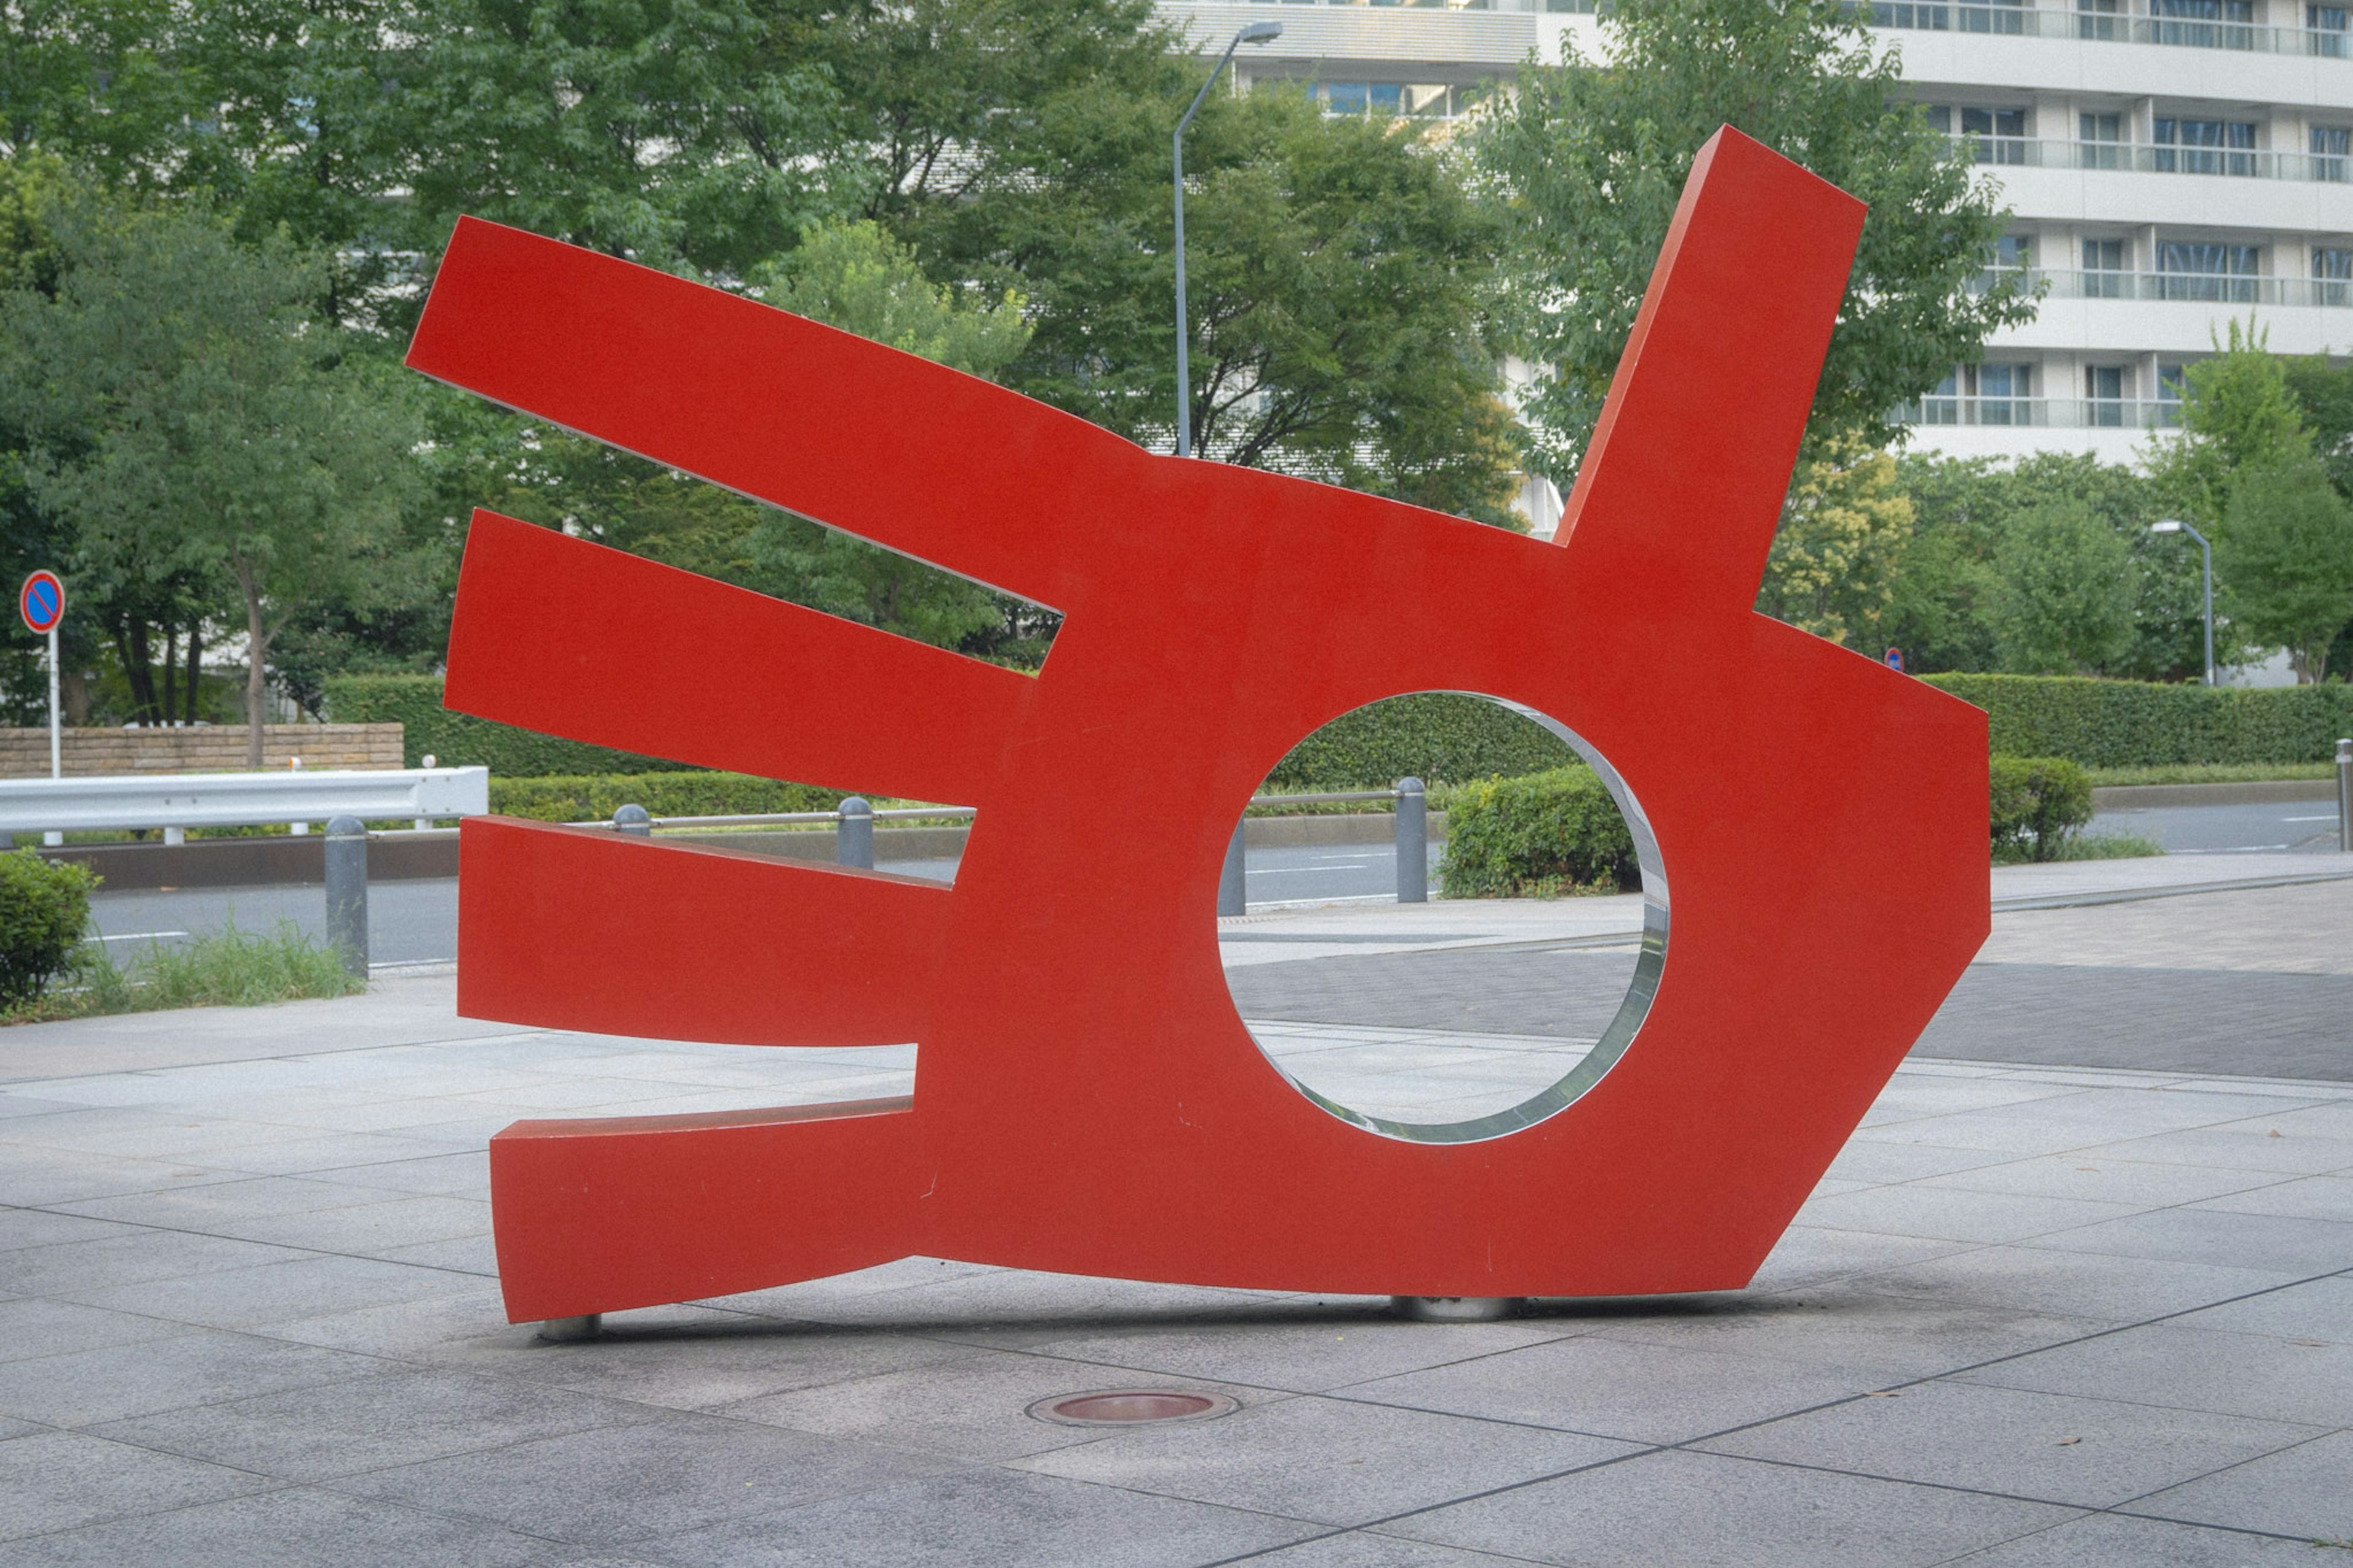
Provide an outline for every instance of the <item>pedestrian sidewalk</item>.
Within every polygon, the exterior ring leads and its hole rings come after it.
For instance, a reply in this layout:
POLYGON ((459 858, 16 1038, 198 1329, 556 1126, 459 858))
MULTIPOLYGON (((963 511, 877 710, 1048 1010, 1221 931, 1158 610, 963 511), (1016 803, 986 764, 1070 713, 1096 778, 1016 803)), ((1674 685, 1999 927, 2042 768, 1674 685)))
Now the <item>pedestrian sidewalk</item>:
MULTIPOLYGON (((599 1342, 551 1346, 503 1321, 490 1241, 485 1140, 515 1118, 712 1110, 907 1092, 915 1048, 769 1051, 537 1031, 457 1020, 450 975, 387 979, 355 999, 29 1026, 0 1032, 0 1551, 7 1563, 997 1564, 1272 1564, 1279 1568, 1472 1568, 1483 1564, 2311 1564, 2353 1527, 2353 1084, 1917 1059, 1901 1070, 1747 1290, 1694 1298, 1545 1301, 1498 1323, 1406 1323, 1381 1300, 1096 1280, 922 1259, 752 1295, 616 1315, 599 1342), (1122 1386, 1222 1393, 1238 1407, 1219 1419, 1127 1429, 1056 1426, 1025 1414, 1047 1396, 1122 1386)), ((1566 918, 1605 944, 1634 925, 1602 901, 1293 912, 1227 925, 1228 952, 1310 955, 1547 938, 1566 918)), ((2121 920, 2309 896, 2295 888, 1999 915, 1996 942, 2025 930, 2056 963, 2121 920)))

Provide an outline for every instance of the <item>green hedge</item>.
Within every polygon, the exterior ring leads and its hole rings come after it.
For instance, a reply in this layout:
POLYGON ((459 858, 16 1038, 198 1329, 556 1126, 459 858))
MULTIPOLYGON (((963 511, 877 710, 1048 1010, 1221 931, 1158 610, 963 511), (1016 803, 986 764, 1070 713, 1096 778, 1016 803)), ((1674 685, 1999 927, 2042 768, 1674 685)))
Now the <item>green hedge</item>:
POLYGON ((2090 821, 2093 811, 2090 778, 2082 767, 2063 758, 1994 756, 1990 764, 1990 835, 1992 854, 1997 862, 2056 859, 2071 833, 2090 821))
POLYGON ((439 677, 413 675, 347 675, 329 678, 324 683, 328 718, 338 723, 402 722, 406 766, 416 767, 429 753, 443 766, 486 765, 494 778, 641 773, 682 769, 682 764, 557 738, 447 710, 442 705, 442 682, 439 677))
POLYGON ((607 820, 623 805, 637 804, 655 816, 721 816, 830 810, 846 793, 730 773, 670 772, 501 779, 495 772, 491 779, 491 810, 501 815, 555 822, 607 820))
POLYGON ((2062 757, 2087 767, 2105 768, 2196 763, 2306 763, 2329 760, 2338 737, 2353 735, 2353 687, 2339 684, 2254 689, 2073 678, 1956 674, 1925 677, 1926 682, 1987 710, 1990 721, 1990 751, 1997 756, 2062 757))
POLYGON ((1453 792, 1449 806, 1447 844, 1441 868, 1441 892, 1448 898, 1548 896, 1567 892, 1638 890, 1641 882, 1630 831, 1600 779, 1588 768, 1579 765, 1531 775, 1467 784, 1453 792))
POLYGON ((1532 774, 1574 764, 1575 752, 1549 731, 1485 699, 1451 693, 1420 693, 1387 700, 1343 716, 1300 742, 1273 770, 1267 782, 1270 787, 1291 792, 1384 788, 1404 776, 1418 776, 1427 784, 1458 784, 1482 779, 1532 774))
POLYGON ((73 965, 89 917, 89 897, 96 879, 80 865, 47 863, 28 847, 0 855, 0 1007, 12 1007, 37 997, 49 982, 73 965))

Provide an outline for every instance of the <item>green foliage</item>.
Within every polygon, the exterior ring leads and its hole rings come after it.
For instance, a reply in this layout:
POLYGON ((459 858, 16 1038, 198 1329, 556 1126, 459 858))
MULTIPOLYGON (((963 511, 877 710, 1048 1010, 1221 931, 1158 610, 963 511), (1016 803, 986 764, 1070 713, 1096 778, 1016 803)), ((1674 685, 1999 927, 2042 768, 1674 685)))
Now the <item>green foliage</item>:
POLYGON ((51 981, 70 967, 89 920, 89 898, 96 880, 83 867, 47 863, 28 848, 0 854, 0 1008, 14 1007, 38 997, 51 981))
POLYGON ((1703 142, 1727 122, 1869 203, 1870 213, 1814 405, 1809 436, 1858 437, 1873 447, 1895 438, 1889 411, 1934 386, 1957 362, 1976 360, 1989 331, 2031 319, 2034 305, 2008 277, 1984 283, 1984 256, 2008 223, 1992 182, 1979 180, 1912 102, 1892 52, 1874 50, 1862 12, 1838 0, 1618 0, 1603 13, 1604 45, 1595 60, 1568 52, 1560 68, 1524 67, 1514 94, 1476 134, 1475 157, 1513 216, 1514 322, 1542 372, 1528 405, 1540 427, 1537 464, 1564 484, 1576 468, 1618 363, 1685 176, 1703 142))
POLYGON ((2266 689, 2238 689, 2071 678, 1949 674, 1926 677, 1926 682, 1989 711, 1991 752, 1996 755, 2063 757, 2091 769, 2198 763, 2304 763, 2330 758, 2337 737, 2353 735, 2353 687, 2337 684, 2266 689))
POLYGON ((1555 896, 1565 893, 1638 891, 1641 881, 1630 833, 1601 779, 1588 767, 1574 766, 1523 777, 1469 784, 1454 791, 1449 803, 1448 838, 1440 873, 1442 895, 1449 898, 1555 896))
POLYGON ((1857 452, 1849 448, 1800 462, 1771 551, 1757 609, 1821 637, 1876 657, 1883 642, 1898 571, 1915 526, 1914 508, 1898 488, 1896 463, 1884 452, 1857 452))
POLYGON ((2218 534, 2226 525, 2232 485, 2241 470, 2293 462, 2312 453, 2313 437, 2290 385, 2286 361, 2267 352, 2267 330, 2232 320, 2211 355, 2185 370, 2179 437, 2151 437, 2144 459, 2158 495, 2171 512, 2218 534))
POLYGON ((403 723, 406 763, 414 768, 428 753, 444 766, 489 766, 493 779, 670 770, 685 766, 546 735, 450 711, 442 706, 442 681, 438 676, 364 674, 332 677, 325 683, 327 713, 334 722, 403 723))
POLYGON ((2093 812, 2090 779, 2082 765, 2060 757, 2022 757, 1996 754, 1990 760, 1990 828, 1992 854, 1996 863, 2060 859, 2074 831, 2089 822, 2093 812))
POLYGON ((140 1010, 203 1006, 258 1006, 288 1001, 353 994, 365 990, 365 981, 348 973, 340 954, 319 946, 290 921, 280 921, 269 936, 240 931, 232 921, 220 931, 199 936, 179 949, 156 945, 132 967, 132 985, 140 1010))
POLYGON ((1561 768, 1575 761, 1571 749, 1550 731, 1486 699, 1452 693, 1417 693, 1374 703, 1332 721, 1302 742, 1271 771, 1265 784, 1271 790, 1304 792, 1384 788, 1404 776, 1420 777, 1427 784, 1457 784, 1500 775, 1518 775, 1561 768))
POLYGON ((2010 520, 1993 552, 1994 582, 1989 607, 1999 660, 2008 672, 2030 674, 2074 674, 2105 669, 2120 658, 2131 643, 2133 600, 2130 549, 2116 531, 2094 517, 2081 502, 2060 499, 2029 506, 2010 520))
POLYGON ((2286 647, 2300 681, 2315 682, 2326 675, 2329 647, 2353 617, 2353 514, 2318 459, 2307 457, 2284 463, 2241 468, 2231 489, 2225 529, 2218 544, 2216 571, 2232 626, 2260 644, 2286 647))
POLYGON ((848 793, 729 773, 674 771, 502 779, 492 776, 490 809, 496 814, 542 821, 583 822, 608 820, 622 805, 638 805, 656 817, 768 814, 831 810, 848 793))

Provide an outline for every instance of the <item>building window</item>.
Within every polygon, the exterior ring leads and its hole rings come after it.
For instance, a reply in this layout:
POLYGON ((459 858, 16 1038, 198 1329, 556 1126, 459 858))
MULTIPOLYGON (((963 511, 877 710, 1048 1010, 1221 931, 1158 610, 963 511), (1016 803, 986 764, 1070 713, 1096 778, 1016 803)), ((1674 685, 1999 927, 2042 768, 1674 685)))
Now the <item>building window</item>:
POLYGON ((2130 37, 2120 0, 2077 0, 2079 36, 2084 38, 2109 41, 2126 41, 2130 37))
POLYGON ((1332 116, 1446 119, 1466 110, 1474 95, 1466 89, 1454 89, 1444 85, 1346 82, 1332 82, 1315 89, 1325 113, 1332 116))
POLYGON ((2312 157, 2312 177, 2316 180, 2338 183, 2346 182, 2353 164, 2353 131, 2346 128, 2314 126, 2309 129, 2309 145, 2312 157))
POLYGON ((2252 25, 2254 19, 2253 0, 2150 0, 2149 10, 2154 21, 2156 41, 2164 44, 2246 49, 2257 48, 2262 41, 2252 25))
POLYGON ((2123 117, 2116 113, 2086 113, 2079 115, 2079 163, 2084 168, 2116 169, 2125 166, 2123 117))
POLYGON ((2155 121, 2154 168, 2158 171, 2253 176, 2255 173, 2256 126, 2252 122, 2160 118, 2155 121))
POLYGON ((1990 247, 1988 265, 1995 269, 2023 270, 2033 266, 2033 238, 2028 235, 2009 235, 1999 238, 1990 247))
POLYGON ((2312 5, 2306 6, 2307 42, 2313 54, 2333 58, 2345 58, 2348 52, 2348 23, 2353 23, 2353 7, 2312 5))
POLYGON ((2087 239, 2083 242, 2084 294, 2088 298, 2125 298, 2127 292, 2124 241, 2120 239, 2087 239))
POLYGON ((2343 306, 2353 302, 2353 248, 2315 247, 2312 251, 2312 275, 2315 280, 2316 302, 2323 305, 2343 306))
POLYGON ((2094 426, 2114 427, 2124 426, 2125 369, 2116 366, 2090 366, 2085 369, 2087 410, 2087 424, 2094 426))
POLYGON ((2021 109, 2002 109, 1939 105, 1927 107, 1926 114, 1932 127, 1947 134, 1975 138, 1974 160, 1978 163, 2023 164, 2028 161, 2026 111, 2021 109))
POLYGON ((2033 423, 2031 405, 2026 400, 2031 397, 2032 366, 2026 364, 1988 364, 1977 367, 1978 422, 1982 425, 2023 425, 2033 423))
POLYGON ((2257 298, 2260 247, 2198 242, 2160 242, 2158 247, 2158 296, 2163 299, 2209 301, 2253 302, 2257 298))

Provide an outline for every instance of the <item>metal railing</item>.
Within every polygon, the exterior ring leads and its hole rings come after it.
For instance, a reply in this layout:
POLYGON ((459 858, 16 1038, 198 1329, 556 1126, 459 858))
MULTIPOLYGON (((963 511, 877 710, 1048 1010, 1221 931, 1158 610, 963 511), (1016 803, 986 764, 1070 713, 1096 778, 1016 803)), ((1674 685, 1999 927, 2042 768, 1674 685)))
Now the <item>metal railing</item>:
POLYGON ((1947 133, 1957 153, 1987 167, 2026 167, 2185 174, 2335 184, 2353 182, 2353 155, 2189 144, 2066 140, 1994 136, 1974 133, 1947 133))
MULTIPOLYGON (((977 814, 973 807, 920 807, 875 810, 862 797, 849 796, 830 811, 656 818, 636 805, 622 805, 611 819, 565 824, 575 827, 606 827, 635 837, 649 837, 656 828, 674 830, 721 827, 831 826, 835 828, 837 865, 870 870, 875 867, 874 824, 879 821, 927 819, 969 821, 977 814)), ((1249 807, 1390 801, 1394 811, 1393 838, 1397 847, 1397 897, 1400 902, 1420 902, 1428 900, 1427 798, 1422 781, 1408 776, 1390 789, 1252 796, 1249 807)), ((1247 813, 1231 836, 1221 872, 1218 905, 1219 917, 1247 912, 1245 829, 1247 813)))
POLYGON ((1931 395, 1900 405, 1898 422, 1916 426, 1963 426, 2166 429, 2179 427, 2180 403, 2175 399, 2118 399, 1931 395))
POLYGON ((2296 308, 2353 308, 2353 279, 2243 274, 2110 270, 2010 269, 2005 273, 1989 272, 1989 277, 2005 275, 2021 278, 2031 290, 2036 284, 2048 284, 2046 298, 2067 299, 2261 304, 2296 308))
POLYGON ((487 768, 476 767, 406 770, 343 770, 197 774, 116 775, 0 780, 0 837, 26 833, 164 829, 166 843, 179 843, 187 828, 301 824, 336 817, 429 820, 483 815, 489 810, 487 768))
POLYGON ((2267 26, 2200 19, 2040 8, 2022 5, 1921 4, 1884 0, 1869 5, 1871 26, 1886 28, 2058 38, 2338 58, 2353 58, 2348 31, 2267 26))

